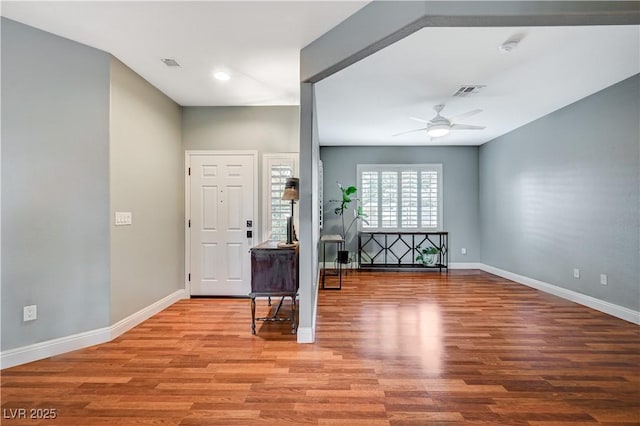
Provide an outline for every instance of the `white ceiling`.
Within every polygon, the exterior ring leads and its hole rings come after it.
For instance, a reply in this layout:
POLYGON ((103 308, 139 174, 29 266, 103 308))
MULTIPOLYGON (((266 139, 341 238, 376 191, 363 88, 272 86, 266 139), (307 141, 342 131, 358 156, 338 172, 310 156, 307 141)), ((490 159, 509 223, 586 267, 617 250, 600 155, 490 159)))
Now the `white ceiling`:
MULTIPOLYGON (((322 145, 478 145, 640 72, 640 26, 600 26, 588 27, 479 28, 426 28, 318 83, 316 89, 320 140, 322 145), (445 137, 430 140, 424 131, 393 137, 396 133, 425 127, 408 117, 433 118, 432 107, 439 103, 447 104, 442 115, 453 116, 478 108, 484 111, 460 121, 466 124, 484 125, 486 130, 454 132, 445 137), (461 84, 479 84, 487 86, 478 94, 465 98, 450 98, 461 84), (507 55, 496 47, 514 35, 522 39, 519 47, 507 55)), ((368 2, 298 1, 273 2, 217 1, 105 2, 83 1, 61 2, 2 1, 0 5, 3 16, 111 53, 182 106, 247 105, 299 105, 299 50, 363 7, 368 2), (211 78, 212 71, 226 70, 233 76, 229 82, 221 82, 211 78), (175 58, 183 66, 168 69, 159 59, 175 58)))
POLYGON ((476 145, 481 144, 640 72, 640 26, 596 26, 587 27, 473 28, 426 28, 316 84, 319 137, 322 145, 476 145), (465 124, 486 126, 485 130, 455 130, 445 137, 430 139, 424 131, 393 137, 397 133, 426 127, 423 123, 411 120, 411 116, 430 120, 435 114, 433 106, 441 103, 447 105, 441 114, 447 118, 479 108, 484 112, 459 120, 465 124), (451 98, 460 85, 486 85, 478 94, 463 98, 451 98), (521 39, 519 46, 509 53, 501 53, 497 47, 514 36, 521 39))
POLYGON ((1 1, 2 16, 79 42, 111 53, 179 104, 185 106, 242 105, 299 105, 299 53, 302 48, 331 29, 366 4, 366 1, 290 1, 282 2, 260 1, 153 1, 132 2, 122 1, 79 1, 63 2, 1 1), (221 82, 210 78, 214 70, 225 70, 234 77, 229 82, 221 82), (168 68, 161 62, 161 58, 174 58, 181 64, 181 68, 168 68))

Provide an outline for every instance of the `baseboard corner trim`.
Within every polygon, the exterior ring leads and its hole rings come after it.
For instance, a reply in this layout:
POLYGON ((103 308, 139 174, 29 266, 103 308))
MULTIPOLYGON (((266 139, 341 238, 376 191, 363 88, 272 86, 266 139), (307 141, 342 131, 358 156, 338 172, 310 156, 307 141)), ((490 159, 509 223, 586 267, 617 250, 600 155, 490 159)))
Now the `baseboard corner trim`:
POLYGON ((297 343, 300 344, 307 344, 314 343, 315 341, 315 334, 313 328, 314 327, 299 327, 297 330, 297 343))
POLYGON ((640 325, 640 312, 577 292, 508 271, 485 264, 481 264, 481 269, 486 272, 493 274, 536 289, 588 307, 623 320, 640 325))
POLYGON ((320 282, 320 271, 319 269, 316 278, 316 282, 313 291, 315 291, 315 301, 313 310, 312 315, 312 327, 298 327, 297 334, 297 344, 307 344, 314 343, 315 341, 316 322, 317 318, 318 301, 320 282))
POLYGON ((179 289, 152 304, 117 322, 110 327, 111 335, 111 340, 114 339, 138 325, 180 300, 185 299, 185 289, 179 289))

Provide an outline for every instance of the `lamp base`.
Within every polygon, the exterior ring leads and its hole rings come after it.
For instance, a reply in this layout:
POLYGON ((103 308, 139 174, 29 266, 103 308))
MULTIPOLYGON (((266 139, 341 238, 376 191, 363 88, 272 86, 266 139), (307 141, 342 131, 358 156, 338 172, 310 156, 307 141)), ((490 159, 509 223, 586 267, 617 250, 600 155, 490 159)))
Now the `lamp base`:
POLYGON ((287 248, 294 247, 298 245, 298 242, 288 243, 284 241, 280 242, 276 245, 280 248, 287 248))

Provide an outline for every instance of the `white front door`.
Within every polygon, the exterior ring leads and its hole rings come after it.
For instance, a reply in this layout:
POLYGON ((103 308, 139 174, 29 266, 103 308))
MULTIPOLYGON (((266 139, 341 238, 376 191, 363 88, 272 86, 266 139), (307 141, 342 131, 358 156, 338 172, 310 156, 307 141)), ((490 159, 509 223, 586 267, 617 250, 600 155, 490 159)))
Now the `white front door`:
POLYGON ((188 207, 190 223, 188 230, 189 251, 188 258, 191 295, 232 296, 247 296, 251 290, 250 256, 249 250, 253 243, 253 236, 257 232, 255 219, 254 192, 257 159, 255 153, 240 154, 214 153, 188 153, 188 165, 190 169, 188 207))

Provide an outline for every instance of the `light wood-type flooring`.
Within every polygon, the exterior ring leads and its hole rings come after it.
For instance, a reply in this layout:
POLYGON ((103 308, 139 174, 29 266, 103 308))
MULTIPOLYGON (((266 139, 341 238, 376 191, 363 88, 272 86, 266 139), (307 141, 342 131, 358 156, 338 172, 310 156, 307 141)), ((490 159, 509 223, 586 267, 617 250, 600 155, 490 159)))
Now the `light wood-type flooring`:
MULTIPOLYGON (((2 371, 2 425, 243 425, 262 424, 379 425, 428 425, 451 424, 539 425, 640 424, 640 327, 480 271, 452 271, 448 273, 426 272, 378 273, 350 272, 341 291, 319 291, 316 345, 297 345, 287 323, 259 323, 256 336, 251 335, 249 299, 196 299, 180 301, 112 342, 2 371), (55 409, 56 419, 19 419, 20 408, 37 417, 55 409)), ((261 316, 269 311, 265 301, 257 305, 261 316)))

